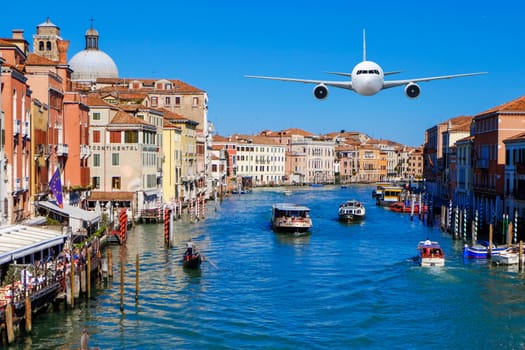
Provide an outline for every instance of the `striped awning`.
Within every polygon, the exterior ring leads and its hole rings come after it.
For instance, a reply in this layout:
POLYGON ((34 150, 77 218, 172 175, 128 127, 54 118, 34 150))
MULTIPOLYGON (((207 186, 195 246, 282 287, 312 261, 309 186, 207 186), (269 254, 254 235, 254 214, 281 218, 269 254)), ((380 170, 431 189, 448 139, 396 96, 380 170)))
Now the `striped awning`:
POLYGON ((0 265, 14 260, 64 243, 67 236, 60 231, 51 230, 33 226, 15 225, 7 225, 3 226, 0 226, 0 265))

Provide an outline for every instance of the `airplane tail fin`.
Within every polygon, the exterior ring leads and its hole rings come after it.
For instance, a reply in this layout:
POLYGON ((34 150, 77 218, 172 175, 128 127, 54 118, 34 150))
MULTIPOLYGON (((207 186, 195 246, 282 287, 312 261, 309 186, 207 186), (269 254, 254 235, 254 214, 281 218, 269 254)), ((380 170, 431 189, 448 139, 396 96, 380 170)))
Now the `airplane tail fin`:
POLYGON ((363 31, 363 61, 366 61, 366 33, 364 28, 363 31))

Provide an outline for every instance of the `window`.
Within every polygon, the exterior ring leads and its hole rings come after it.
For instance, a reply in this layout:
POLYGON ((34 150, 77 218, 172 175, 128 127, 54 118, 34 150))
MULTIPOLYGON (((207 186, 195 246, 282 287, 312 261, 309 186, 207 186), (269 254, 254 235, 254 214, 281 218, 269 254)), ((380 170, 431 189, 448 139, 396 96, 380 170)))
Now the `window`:
POLYGON ((93 143, 100 143, 100 130, 93 130, 93 143))
POLYGON ((171 98, 169 97, 165 97, 165 105, 168 106, 171 104, 171 98))
POLYGON ((51 51, 52 48, 51 43, 52 42, 48 41, 46 43, 46 49, 47 51, 51 51))
POLYGON ((115 166, 119 166, 119 153, 112 153, 112 165, 115 166))
POLYGON ((124 143, 138 143, 138 131, 125 131, 125 138, 124 143))
POLYGON ((121 187, 121 178, 119 177, 112 177, 112 189, 120 189, 121 187))
POLYGON ((96 167, 100 167, 101 164, 100 159, 100 154, 93 154, 93 166, 96 167))
POLYGON ((39 50, 42 51, 44 50, 44 43, 45 42, 41 41, 39 43, 39 50))
POLYGON ((121 132, 119 131, 110 131, 110 143, 121 143, 121 132))
POLYGON ((193 97, 193 104, 191 105, 195 106, 193 107, 198 106, 199 100, 199 98, 197 97, 193 97))
POLYGON ((155 107, 158 105, 158 97, 151 97, 151 104, 154 108, 155 107))
POLYGON ((176 97, 175 98, 175 105, 180 106, 181 102, 181 98, 182 97, 178 96, 176 97))
POLYGON ((93 115, 93 120, 100 120, 100 112, 94 112, 93 115))
POLYGON ((100 177, 96 176, 92 177, 92 184, 93 188, 98 189, 100 189, 100 177))

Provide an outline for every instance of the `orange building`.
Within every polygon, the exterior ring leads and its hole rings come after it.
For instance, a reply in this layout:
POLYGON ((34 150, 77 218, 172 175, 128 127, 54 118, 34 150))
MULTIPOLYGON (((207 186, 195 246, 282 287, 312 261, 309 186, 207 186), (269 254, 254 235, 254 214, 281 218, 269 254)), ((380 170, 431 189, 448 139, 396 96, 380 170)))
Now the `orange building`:
POLYGON ((30 197, 30 188, 31 156, 30 151, 31 145, 30 134, 31 96, 32 92, 25 76, 25 65, 29 48, 28 42, 23 39, 23 30, 13 30, 13 37, 9 39, 0 39, 0 53, 5 62, 2 66, 1 80, 2 108, 4 115, 3 121, 5 132, 4 157, 0 171, 4 172, 3 177, 6 181, 0 185, 5 186, 3 190, 5 197, 4 211, 1 215, 4 222, 11 223, 19 222, 30 217, 29 203, 30 197))
POLYGON ((525 132, 525 96, 495 107, 479 114, 474 117, 472 123, 473 146, 474 168, 473 178, 474 208, 479 211, 482 222, 489 223, 500 219, 506 209, 503 205, 505 178, 505 145, 503 141, 521 133, 525 132))
POLYGON ((48 20, 37 26, 37 31, 33 39, 33 53, 29 55, 26 64, 28 81, 33 91, 33 97, 43 104, 47 104, 47 123, 38 123, 34 128, 33 153, 36 159, 34 182, 35 188, 32 193, 37 201, 47 195, 49 180, 57 168, 60 170, 63 189, 65 193, 64 200, 67 204, 80 207, 86 207, 86 195, 90 188, 90 178, 87 160, 90 154, 88 146, 89 126, 87 99, 85 94, 72 91, 71 76, 72 72, 67 63, 67 50, 70 43, 60 38, 60 29, 48 20))

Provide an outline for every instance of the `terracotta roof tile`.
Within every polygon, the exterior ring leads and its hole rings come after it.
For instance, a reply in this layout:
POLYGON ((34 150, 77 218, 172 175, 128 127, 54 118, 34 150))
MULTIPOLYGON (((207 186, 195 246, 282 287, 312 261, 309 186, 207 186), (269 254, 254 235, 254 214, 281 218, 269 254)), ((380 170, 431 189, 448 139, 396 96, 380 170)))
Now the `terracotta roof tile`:
POLYGON ((146 125, 151 126, 152 124, 145 121, 139 118, 134 117, 123 111, 119 111, 112 119, 110 124, 129 124, 142 125, 146 125))
POLYGON ((478 114, 476 117, 488 114, 500 112, 521 112, 525 113, 525 96, 523 96, 511 101, 492 108, 478 114))
POLYGON ((54 66, 58 65, 58 61, 54 61, 39 55, 32 53, 30 54, 29 54, 26 61, 26 65, 45 65, 54 66))
POLYGON ((108 103, 102 99, 98 96, 93 94, 89 94, 87 100, 87 105, 90 106, 103 106, 114 107, 113 105, 108 103))

